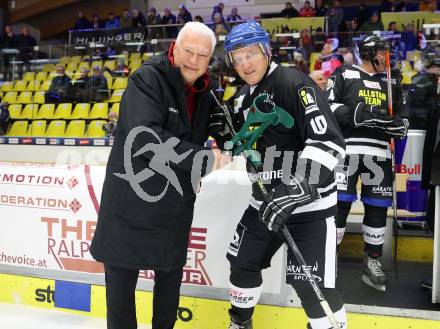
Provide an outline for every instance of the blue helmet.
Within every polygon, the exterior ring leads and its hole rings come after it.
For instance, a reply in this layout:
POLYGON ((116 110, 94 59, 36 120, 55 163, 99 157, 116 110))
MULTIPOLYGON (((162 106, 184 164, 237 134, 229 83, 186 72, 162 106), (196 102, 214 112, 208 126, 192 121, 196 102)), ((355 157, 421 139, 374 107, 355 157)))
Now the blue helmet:
POLYGON ((269 54, 270 44, 270 38, 268 33, 264 30, 260 24, 255 21, 249 21, 244 23, 234 26, 226 38, 224 42, 224 48, 227 53, 232 51, 238 49, 249 46, 255 44, 262 44, 266 53, 269 54))

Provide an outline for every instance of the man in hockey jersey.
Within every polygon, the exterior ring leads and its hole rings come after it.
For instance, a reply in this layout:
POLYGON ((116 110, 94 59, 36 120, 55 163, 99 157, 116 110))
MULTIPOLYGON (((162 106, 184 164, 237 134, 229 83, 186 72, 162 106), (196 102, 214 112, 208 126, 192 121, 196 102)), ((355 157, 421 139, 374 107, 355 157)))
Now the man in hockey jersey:
POLYGON ((344 163, 337 167, 338 207, 337 222, 338 246, 341 242, 345 231, 346 221, 352 203, 357 199, 356 186, 357 181, 360 175, 362 181, 361 200, 364 204, 365 214, 362 227, 365 245, 364 250, 365 254, 362 273, 362 280, 374 288, 382 291, 386 290, 387 278, 383 271, 379 258, 382 254, 387 213, 387 209, 392 203, 392 163, 389 143, 391 137, 402 138, 406 135, 408 125, 406 103, 399 84, 399 77, 391 77, 394 116, 389 116, 387 111, 388 105, 386 66, 386 52, 389 48, 388 41, 376 35, 369 35, 359 44, 359 52, 362 59, 362 66, 343 66, 337 69, 328 81, 326 92, 333 112, 345 136, 347 156, 344 163))
MULTIPOLYGON (((260 153, 263 166, 257 169, 269 194, 265 199, 254 183, 252 198, 237 227, 226 257, 230 260, 231 306, 229 313, 231 318, 230 329, 252 329, 252 315, 262 290, 262 270, 270 266, 271 258, 284 242, 280 230, 286 224, 324 294, 342 328, 346 328, 346 314, 340 293, 335 288, 336 231, 334 218, 336 214, 337 192, 334 177, 334 169, 339 159, 345 156, 343 136, 334 117, 331 112, 324 94, 308 76, 299 71, 280 66, 271 61, 271 52, 269 35, 257 22, 251 21, 234 27, 227 37, 224 45, 228 62, 246 84, 236 96, 234 107, 234 120, 237 130, 243 125, 255 98, 261 95, 267 96, 259 109, 264 112, 270 112, 276 106, 283 108, 294 120, 293 128, 287 128, 281 124, 268 127, 252 147, 254 153, 260 153), (303 190, 302 197, 298 197, 297 190, 303 190)), ((286 271, 286 281, 296 290, 309 321, 308 328, 327 329, 331 327, 305 275, 293 254, 289 249, 286 271)))

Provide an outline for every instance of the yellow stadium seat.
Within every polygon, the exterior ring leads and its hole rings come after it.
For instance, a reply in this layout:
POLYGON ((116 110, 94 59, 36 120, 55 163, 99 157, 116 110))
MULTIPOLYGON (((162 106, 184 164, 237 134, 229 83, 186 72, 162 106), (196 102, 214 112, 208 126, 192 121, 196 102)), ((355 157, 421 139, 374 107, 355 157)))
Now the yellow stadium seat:
POLYGON ((105 78, 106 77, 108 89, 114 89, 112 88, 113 84, 113 78, 110 76, 106 76, 104 73, 105 78))
POLYGON ((45 80, 45 82, 44 80, 40 86, 40 91, 48 91, 50 87, 51 83, 51 80, 45 80))
POLYGON ((114 60, 108 60, 104 62, 104 66, 109 68, 110 70, 114 70, 116 66, 116 61, 114 60))
POLYGON ((90 69, 90 62, 81 62, 80 64, 79 62, 78 69, 79 72, 79 69, 83 67, 88 69, 89 71, 90 69))
POLYGON ((24 104, 28 104, 33 103, 33 93, 29 91, 24 91, 22 92, 21 92, 16 101, 18 103, 24 104))
POLYGON ((400 82, 404 85, 410 85, 412 81, 412 77, 418 72, 415 71, 406 71, 402 72, 402 82, 400 82))
POLYGON ((129 61, 132 62, 134 60, 141 60, 141 54, 139 53, 131 53, 129 57, 129 61))
POLYGON ((66 121, 62 120, 53 120, 55 121, 51 121, 46 131, 45 136, 48 137, 64 137, 65 128, 66 126, 66 121))
POLYGON ((76 71, 78 68, 78 64, 80 64, 75 62, 72 62, 68 63, 68 64, 65 69, 65 71, 76 71))
POLYGON ((108 122, 104 120, 93 120, 95 121, 91 121, 88 127, 86 137, 91 138, 100 138, 105 137, 106 133, 103 129, 103 126, 108 122))
POLYGON ((27 136, 28 125, 28 121, 15 121, 10 128, 6 135, 7 136, 27 136))
POLYGON ((28 84, 26 90, 27 91, 39 91, 40 89, 41 81, 39 80, 30 80, 28 84))
POLYGON ((45 135, 46 130, 47 122, 46 120, 33 120, 31 124, 28 131, 28 136, 37 137, 44 137, 45 135))
POLYGON ((80 63, 81 61, 82 56, 78 55, 77 56, 73 56, 70 58, 70 62, 73 62, 80 63))
POLYGON ((80 104, 76 104, 71 116, 71 119, 87 119, 89 118, 90 104, 88 103, 78 103, 80 104))
POLYGON ((102 61, 93 61, 91 67, 93 68, 95 66, 100 66, 98 67, 102 68, 102 61))
POLYGON ((29 82, 22 80, 17 80, 14 84, 13 92, 14 91, 21 92, 26 90, 27 84, 29 82))
POLYGON ((115 78, 112 85, 112 89, 125 89, 127 86, 128 79, 124 77, 119 77, 115 78))
POLYGON ((89 62, 91 57, 90 55, 84 55, 81 60, 81 62, 87 62, 85 61, 89 62))
POLYGON ((17 92, 11 91, 10 91, 6 93, 2 99, 3 102, 8 102, 6 103, 12 104, 16 103, 17 96, 17 92))
POLYGON ((45 64, 42 69, 42 71, 46 72, 50 72, 55 70, 55 65, 53 64, 45 64))
POLYGON ((124 93, 125 89, 115 89, 112 95, 107 101, 109 103, 114 103, 118 102, 119 103, 121 101, 123 93, 124 93))
POLYGON ((38 108, 38 104, 27 104, 22 111, 20 119, 29 119, 29 120, 33 119, 37 116, 38 108))
POLYGON ((45 92, 43 91, 39 91, 34 93, 34 103, 39 104, 44 104, 45 102, 45 98, 44 96, 45 92))
POLYGON ((21 116, 22 104, 12 104, 8 106, 9 114, 9 115, 11 119, 17 119, 21 118, 21 116))
POLYGON ((139 65, 131 67, 130 70, 129 75, 133 74, 135 71, 141 67, 141 64, 139 64, 139 65))
POLYGON ((55 108, 55 104, 43 104, 40 108, 35 118, 38 119, 52 119, 54 114, 55 108))
POLYGON ((23 80, 26 81, 31 81, 35 79, 35 72, 27 72, 23 74, 23 80))
POLYGON ((138 59, 130 61, 129 68, 131 69, 136 68, 136 69, 140 67, 142 65, 142 61, 141 59, 138 59))
POLYGON ((41 71, 37 73, 35 79, 35 80, 44 81, 46 80, 47 76, 47 72, 45 72, 41 71))
POLYGON ((71 118, 72 110, 72 104, 70 103, 62 103, 57 106, 57 107, 54 114, 53 119, 69 119, 71 118))
POLYGON ((95 103, 92 108, 89 117, 89 119, 107 119, 108 117, 108 103, 95 103))
POLYGON ((4 81, 1 86, 1 89, 0 89, 2 92, 6 92, 13 91, 13 87, 14 83, 13 81, 4 81))
POLYGON ((64 135, 65 138, 79 138, 84 137, 85 131, 85 120, 72 120, 68 125, 64 135))
POLYGON ((70 62, 71 62, 71 57, 69 56, 64 56, 60 58, 60 64, 64 64, 64 65, 70 62))
POLYGON ((118 114, 119 117, 119 115, 120 103, 113 103, 112 108, 111 106, 110 112, 114 112, 118 114))

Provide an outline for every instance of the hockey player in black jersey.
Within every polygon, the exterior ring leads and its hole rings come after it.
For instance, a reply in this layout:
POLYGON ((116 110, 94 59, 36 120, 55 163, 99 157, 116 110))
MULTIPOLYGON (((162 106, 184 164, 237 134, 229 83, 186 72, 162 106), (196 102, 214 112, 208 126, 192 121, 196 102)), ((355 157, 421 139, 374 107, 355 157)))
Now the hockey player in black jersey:
POLYGON ((387 279, 379 259, 382 255, 387 213, 387 209, 392 203, 392 165, 390 149, 390 138, 402 138, 406 135, 408 126, 406 102, 400 87, 399 76, 391 76, 394 116, 390 116, 388 112, 387 80, 385 58, 389 46, 387 40, 375 35, 369 35, 359 44, 359 52, 362 59, 362 65, 340 66, 329 79, 326 92, 333 112, 345 136, 347 155, 343 164, 338 165, 336 178, 338 190, 338 209, 337 220, 338 246, 341 242, 345 231, 346 222, 352 203, 357 199, 356 184, 360 175, 362 181, 361 200, 364 204, 365 214, 362 228, 365 245, 364 249, 365 253, 362 274, 362 280, 367 284, 378 290, 386 291, 387 279))
MULTIPOLYGON (((261 155, 262 166, 258 170, 270 197, 263 198, 259 189, 254 185, 249 206, 243 215, 228 249, 227 257, 230 262, 231 306, 229 313, 231 318, 230 329, 252 329, 252 315, 262 290, 262 270, 270 266, 271 259, 284 241, 279 231, 285 224, 295 240, 341 327, 347 328, 345 310, 340 293, 335 288, 336 264, 336 230, 334 217, 336 213, 337 193, 334 177, 335 166, 345 155, 345 147, 342 134, 328 104, 324 94, 308 76, 299 71, 279 66, 271 61, 270 35, 257 23, 252 21, 235 26, 225 40, 225 50, 228 62, 246 84, 236 96, 234 107, 234 123, 238 131, 243 125, 255 99, 259 96, 265 98, 262 111, 267 113, 276 107, 283 108, 294 121, 293 127, 287 129, 281 122, 268 127, 251 148, 261 155), (295 192, 299 190, 303 192, 301 199, 295 192)), ((294 288, 300 299, 309 321, 308 328, 327 329, 332 327, 295 257, 289 249, 286 270, 286 282, 294 288)))

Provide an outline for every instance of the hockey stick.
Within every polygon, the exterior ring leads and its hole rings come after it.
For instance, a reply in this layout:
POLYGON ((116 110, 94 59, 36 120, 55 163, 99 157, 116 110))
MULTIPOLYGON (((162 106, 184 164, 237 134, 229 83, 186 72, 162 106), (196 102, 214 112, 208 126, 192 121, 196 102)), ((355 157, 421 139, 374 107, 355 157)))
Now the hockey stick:
MULTIPOLYGON (((394 248, 394 272, 396 278, 397 276, 397 262, 398 240, 398 232, 397 201, 396 178, 396 170, 395 147, 395 142, 394 138, 391 138, 390 147, 391 151, 392 169, 393 207, 393 222, 394 248)), ((393 106, 391 72, 390 52, 389 48, 386 52, 386 64, 387 86, 388 108, 389 115, 393 117, 393 106)))
MULTIPOLYGON (((341 329, 340 325, 336 319, 334 314, 331 309, 322 292, 312 275, 312 274, 294 240, 286 226, 284 224, 281 231, 289 248, 290 248, 301 267, 309 282, 326 316, 329 320, 332 326, 332 329, 341 329)), ((247 167, 251 172, 254 177, 258 177, 256 181, 257 185, 265 199, 268 197, 268 193, 258 172, 253 161, 249 157, 246 151, 242 150, 241 154, 243 154, 246 160, 247 167)), ((220 103, 212 90, 210 91, 218 107, 222 109, 225 117, 225 121, 233 137, 237 135, 232 123, 232 119, 229 111, 226 105, 220 103)), ((240 141, 236 144, 239 145, 240 141)))

